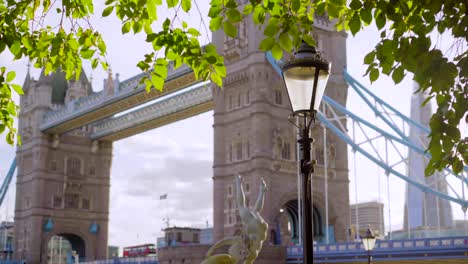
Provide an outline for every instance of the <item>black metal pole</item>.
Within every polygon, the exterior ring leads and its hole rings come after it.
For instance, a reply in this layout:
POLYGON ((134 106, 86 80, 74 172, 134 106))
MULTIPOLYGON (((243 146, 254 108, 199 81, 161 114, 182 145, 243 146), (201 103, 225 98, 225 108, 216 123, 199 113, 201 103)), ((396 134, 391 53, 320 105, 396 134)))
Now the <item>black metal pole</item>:
POLYGON ((368 264, 372 264, 372 257, 370 253, 370 250, 368 250, 368 264))
POLYGON ((301 166, 302 190, 303 226, 302 233, 303 239, 303 264, 313 264, 313 229, 311 196, 311 172, 312 168, 311 157, 310 153, 312 140, 309 136, 309 127, 307 124, 307 119, 305 116, 304 121, 304 128, 300 128, 300 137, 298 141, 298 144, 300 148, 301 158, 301 166))

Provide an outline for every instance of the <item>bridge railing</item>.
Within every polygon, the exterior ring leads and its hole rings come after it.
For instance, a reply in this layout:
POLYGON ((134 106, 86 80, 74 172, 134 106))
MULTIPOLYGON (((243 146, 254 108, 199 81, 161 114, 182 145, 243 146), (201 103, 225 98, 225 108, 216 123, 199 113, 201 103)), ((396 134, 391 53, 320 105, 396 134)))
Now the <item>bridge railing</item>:
POLYGON ((85 262, 81 262, 79 263, 88 264, 125 264, 129 263, 136 264, 159 264, 159 263, 156 256, 151 256, 153 257, 141 257, 117 258, 102 260, 91 261, 85 262))
MULTIPOLYGON (((378 240, 373 251, 373 252, 386 251, 403 251, 428 250, 450 248, 468 248, 468 237, 443 237, 439 238, 425 238, 401 240, 378 240)), ((314 245, 314 253, 319 254, 357 253, 360 252, 365 252, 364 247, 361 242, 347 242, 345 243, 314 245)), ((302 256, 302 246, 293 246, 287 248, 287 252, 288 258, 302 256)))

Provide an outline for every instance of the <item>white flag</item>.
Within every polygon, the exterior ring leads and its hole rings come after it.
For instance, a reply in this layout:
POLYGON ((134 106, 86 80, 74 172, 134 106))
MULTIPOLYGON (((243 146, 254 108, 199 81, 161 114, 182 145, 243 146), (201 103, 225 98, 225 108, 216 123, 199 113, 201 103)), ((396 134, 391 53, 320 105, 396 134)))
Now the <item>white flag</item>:
POLYGON ((168 199, 167 198, 167 194, 163 194, 165 195, 160 195, 160 200, 168 199))

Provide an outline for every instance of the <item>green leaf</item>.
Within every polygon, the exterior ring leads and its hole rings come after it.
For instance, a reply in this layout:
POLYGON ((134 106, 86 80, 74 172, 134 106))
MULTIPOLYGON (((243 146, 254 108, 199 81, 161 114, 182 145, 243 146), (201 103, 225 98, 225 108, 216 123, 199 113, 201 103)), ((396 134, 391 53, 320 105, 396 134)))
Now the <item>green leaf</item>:
POLYGON ((104 54, 106 53, 106 46, 105 42, 101 39, 99 39, 98 44, 98 48, 101 53, 104 54))
POLYGON ((235 26, 231 23, 229 21, 225 21, 225 23, 223 25, 223 29, 225 33, 229 36, 233 38, 237 36, 237 30, 235 26))
POLYGON ((105 17, 109 16, 112 12, 114 8, 114 6, 108 6, 107 9, 106 7, 102 13, 102 16, 105 17))
POLYGON ((314 40, 312 36, 308 35, 304 35, 303 38, 303 39, 308 45, 312 46, 316 46, 315 40, 314 40))
POLYGON ((283 49, 289 52, 290 51, 292 50, 292 43, 290 38, 288 34, 286 33, 284 33, 279 36, 279 43, 282 49, 283 49))
POLYGON ((166 1, 168 8, 170 8, 174 7, 178 4, 179 0, 166 0, 166 1))
POLYGON ((369 74, 370 81, 373 82, 377 80, 379 76, 379 71, 376 69, 372 69, 369 74))
POLYGON ((392 78, 395 83, 396 84, 400 83, 402 80, 404 76, 404 68, 401 66, 400 66, 394 70, 392 74, 392 78))
POLYGON ((252 14, 253 8, 252 4, 248 3, 250 4, 245 5, 243 12, 245 15, 249 15, 251 12, 252 14))
POLYGON ((188 12, 191 8, 191 0, 182 0, 182 1, 181 5, 183 10, 186 12, 188 12))
POLYGON ((297 11, 298 13, 298 11, 301 6, 300 0, 292 0, 291 7, 292 11, 296 13, 297 11))
POLYGON ((31 41, 32 40, 28 37, 26 36, 22 38, 22 42, 25 48, 29 50, 32 50, 33 48, 31 41))
POLYGON ((283 52, 281 48, 278 44, 279 43, 275 43, 272 48, 271 50, 273 57, 277 60, 281 59, 283 54, 283 52))
POLYGON ((453 164, 452 163, 452 168, 455 174, 457 174, 461 172, 463 168, 463 164, 461 160, 457 158, 455 158, 455 160, 453 164))
POLYGON ((16 40, 17 41, 14 41, 12 45, 9 48, 11 53, 15 56, 17 56, 21 51, 21 47, 20 42, 16 40))
POLYGON ((226 13, 228 20, 232 22, 232 23, 236 23, 241 21, 242 20, 242 16, 240 12, 236 9, 228 9, 226 12, 226 13))
POLYGON ((365 25, 369 25, 372 21, 372 14, 370 10, 371 9, 363 9, 360 11, 360 15, 362 20, 365 24, 365 25))
POLYGON ((11 85, 14 91, 20 95, 23 95, 24 93, 24 91, 23 91, 21 86, 17 84, 13 84, 11 85))
POLYGON ((368 65, 372 63, 374 61, 375 55, 375 51, 373 51, 369 53, 364 57, 364 63, 368 65))
POLYGON ((357 35, 355 34, 360 31, 361 27, 361 21, 359 16, 356 12, 349 22, 349 26, 351 31, 353 35, 357 35))
POLYGON ((327 11, 330 18, 338 18, 340 13, 340 8, 333 3, 329 2, 327 4, 326 11, 327 11))
POLYGON ((384 13, 380 13, 375 19, 376 19, 376 25, 379 30, 383 28, 384 27, 386 22, 386 18, 384 13))
POLYGON ((210 30, 214 32, 218 30, 221 26, 223 19, 224 18, 220 16, 218 17, 213 18, 210 20, 210 24, 209 26, 210 30))
POLYGON ((141 21, 136 21, 133 25, 133 29, 134 33, 139 33, 142 29, 143 26, 141 21))
POLYGON ((212 81, 220 87, 222 87, 222 80, 221 76, 220 76, 216 73, 212 72, 214 73, 211 73, 210 78, 212 81))
POLYGON ((193 28, 189 28, 187 31, 187 33, 188 33, 193 36, 199 36, 201 35, 198 30, 197 30, 193 28))
POLYGON ((123 25, 121 30, 123 34, 125 34, 129 32, 131 28, 132 25, 130 24, 132 24, 131 21, 127 21, 129 22, 124 23, 124 25, 123 25))
POLYGON ((87 50, 81 50, 81 55, 84 59, 88 59, 92 58, 95 52, 95 50, 89 49, 87 50))
POLYGON ((260 49, 265 52, 271 50, 273 46, 275 43, 275 39, 273 37, 269 37, 264 39, 263 39, 261 43, 260 44, 260 49))
POLYGON ((7 82, 9 82, 13 81, 16 76, 16 73, 14 71, 10 71, 9 73, 8 71, 7 78, 7 82))
POLYGON ((92 65, 92 69, 93 69, 97 68, 99 61, 96 57, 94 60, 93 58, 92 65))
POLYGON ((350 4, 350 8, 354 10, 357 10, 361 8, 362 4, 360 0, 352 0, 350 4))
POLYGON ((275 36, 278 32, 280 28, 279 27, 277 23, 277 20, 270 19, 269 23, 266 27, 264 31, 264 35, 267 36, 271 37, 275 36))
POLYGON ((227 71, 226 72, 226 68, 223 63, 222 65, 215 64, 214 67, 217 73, 222 77, 226 77, 227 71))

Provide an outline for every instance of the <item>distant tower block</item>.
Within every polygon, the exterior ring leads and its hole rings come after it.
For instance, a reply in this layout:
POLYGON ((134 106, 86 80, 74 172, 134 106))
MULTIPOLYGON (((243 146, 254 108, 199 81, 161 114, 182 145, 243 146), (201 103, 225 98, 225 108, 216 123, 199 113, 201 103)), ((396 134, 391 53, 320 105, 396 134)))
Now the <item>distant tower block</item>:
MULTIPOLYGON (((273 69, 265 59, 265 53, 258 49, 263 34, 249 21, 243 21, 237 26, 238 34, 235 38, 226 37, 221 31, 213 32, 213 41, 220 53, 224 55, 228 73, 223 85, 223 89, 214 88, 214 237, 215 241, 239 232, 239 219, 234 200, 235 195, 234 175, 241 174, 244 182, 247 205, 253 205, 257 196, 260 178, 264 178, 269 189, 265 197, 265 205, 262 214, 270 226, 268 244, 285 244, 298 240, 298 231, 296 129, 288 120, 291 110, 282 78, 273 69)), ((337 241, 344 241, 349 223, 349 205, 347 145, 333 134, 328 132, 328 144, 329 218, 330 230, 337 241)), ((331 97, 342 105, 346 104, 347 88, 341 71, 346 65, 346 33, 334 31, 332 24, 317 16, 314 33, 319 48, 327 59, 333 63, 331 75, 326 92, 331 97)), ((318 161, 314 175, 314 215, 316 231, 313 239, 324 240, 325 211, 323 148, 322 128, 317 125, 313 132, 316 141, 314 145, 315 157, 318 161)))
POLYGON ((27 264, 46 263, 48 244, 56 234, 70 241, 72 247, 80 256, 90 260, 105 258, 107 253, 109 186, 109 179, 112 154, 112 142, 92 142, 87 135, 88 131, 86 126, 60 136, 56 135, 51 136, 41 133, 39 128, 44 112, 93 93, 83 70, 80 79, 75 81, 66 81, 63 73, 57 73, 46 76, 43 72, 37 82, 28 74, 23 86, 26 95, 20 97, 19 132, 22 136, 23 143, 17 150, 18 173, 16 191, 14 247, 15 251, 14 259, 25 259, 27 264))
MULTIPOLYGON (((407 196, 405 212, 404 227, 405 230, 426 227, 438 228, 438 226, 443 227, 452 227, 453 223, 452 214, 450 204, 447 200, 438 198, 432 194, 423 192, 419 189, 411 185, 407 185, 407 196)), ((444 177, 441 173, 436 173, 429 177, 425 177, 424 171, 427 165, 426 157, 410 149, 409 154, 409 177, 419 182, 424 182, 433 189, 443 193, 447 193, 447 184, 444 177)), ((411 118, 424 126, 429 127, 429 121, 432 114, 430 102, 423 107, 421 105, 427 97, 424 93, 417 92, 413 95, 411 101, 411 118)), ((410 129, 410 140, 417 143, 422 142, 425 147, 428 143, 428 137, 416 129, 410 129)), ((416 84, 415 90, 418 88, 416 84)))

